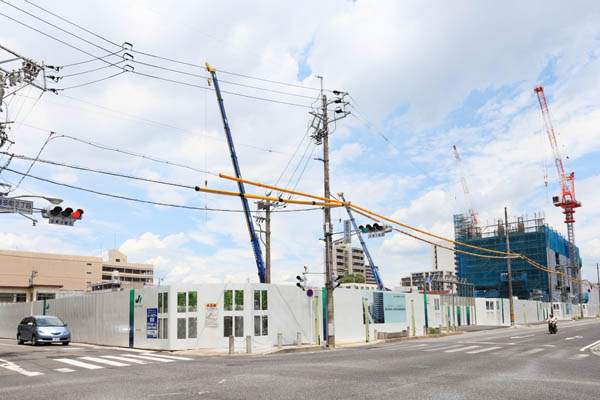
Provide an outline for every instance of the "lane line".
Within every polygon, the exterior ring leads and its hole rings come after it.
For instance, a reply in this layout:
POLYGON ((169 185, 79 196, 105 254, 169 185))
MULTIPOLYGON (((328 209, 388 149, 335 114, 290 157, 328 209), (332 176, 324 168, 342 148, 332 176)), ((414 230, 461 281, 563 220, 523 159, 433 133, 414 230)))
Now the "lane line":
POLYGON ((0 359, 0 367, 16 372, 20 374, 32 377, 33 376, 37 376, 44 375, 44 374, 40 372, 28 371, 17 365, 12 362, 6 360, 0 359))
POLYGON ((580 339, 584 337, 582 336, 575 336, 566 338, 564 339, 567 340, 580 339))
POLYGON ((75 370, 68 368, 57 368, 59 369, 55 369, 55 371, 63 373, 66 373, 75 372, 75 370))
POLYGON ((529 355, 537 353, 546 350, 542 348, 536 348, 531 350, 529 350, 521 353, 518 355, 529 355))
POLYGON ((500 349, 503 347, 499 346, 494 346, 496 347, 491 347, 467 352, 467 354, 476 354, 490 351, 500 349))
POLYGON ((461 347, 449 350, 444 351, 444 352, 449 353, 457 352, 460 351, 469 350, 481 347, 479 346, 469 346, 465 347, 461 347))
POLYGON ((82 360, 100 363, 118 367, 126 366, 130 366, 127 364, 115 361, 103 359, 104 358, 90 357, 81 357, 78 359, 82 360))
POLYGON ((56 361, 83 368, 92 370, 96 369, 100 369, 104 368, 104 367, 75 360, 63 358, 61 359, 53 359, 56 361))
POLYGON ((131 363, 140 364, 149 364, 149 362, 135 359, 131 358, 117 356, 107 355, 106 356, 102 356, 100 357, 114 359, 116 360, 123 361, 131 363))
POLYGON ((429 344, 419 344, 417 345, 411 345, 404 347, 399 347, 396 349, 400 350, 411 349, 418 348, 426 346, 429 346, 429 344))
POLYGON ((137 358, 153 361, 164 362, 174 362, 175 360, 161 358, 153 357, 148 355, 128 354, 123 354, 122 356, 137 358))
POLYGON ((577 355, 570 357, 569 356, 569 360, 580 360, 589 357, 589 354, 577 354, 577 355))
POLYGON ((534 335, 532 334, 531 335, 519 336, 515 336, 509 338, 511 339, 518 339, 522 338, 533 337, 534 335))
POLYGON ((597 341, 586 346, 580 349, 580 351, 584 351, 591 347, 596 346, 594 345, 600 344, 600 340, 597 341))
POLYGON ((177 356, 168 355, 158 354, 144 354, 152 357, 156 357, 169 359, 176 360, 189 361, 193 360, 192 358, 177 356))
POLYGON ((452 345, 450 346, 446 345, 441 347, 437 347, 429 349, 424 350, 424 351, 429 352, 441 350, 455 348, 455 347, 459 347, 463 346, 459 344, 457 345, 452 345))

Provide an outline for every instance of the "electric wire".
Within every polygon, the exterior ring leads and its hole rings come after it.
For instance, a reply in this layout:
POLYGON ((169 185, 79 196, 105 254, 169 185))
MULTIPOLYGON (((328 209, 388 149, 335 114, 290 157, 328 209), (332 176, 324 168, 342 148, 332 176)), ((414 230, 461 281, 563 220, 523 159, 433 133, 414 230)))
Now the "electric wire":
POLYGON ((109 76, 105 77, 95 80, 75 85, 67 87, 59 88, 53 90, 60 91, 64 91, 86 86, 111 79, 127 72, 129 71, 122 70, 121 72, 116 73, 109 76))
POLYGON ((107 54, 106 56, 98 57, 94 57, 94 58, 78 62, 70 63, 71 64, 66 64, 56 67, 56 68, 60 69, 86 64, 92 62, 97 61, 100 59, 105 59, 114 55, 116 55, 120 53, 125 50, 122 47, 121 50, 107 54))
MULTIPOLYGON (((218 209, 181 205, 168 203, 158 202, 125 196, 103 192, 98 191, 77 186, 59 182, 29 174, 27 176, 34 179, 52 184, 90 193, 102 196, 135 202, 155 205, 168 207, 204 211, 240 212, 244 214, 245 210, 218 209)), ((321 210, 323 207, 315 207, 307 209, 283 210, 275 210, 272 212, 287 212, 308 211, 321 210)), ((25 173, 8 168, 4 169, 19 175, 25 175, 25 173)), ((261 211, 250 211, 252 213, 257 213, 261 211)))
MULTIPOLYGON (((44 11, 57 18, 82 30, 104 41, 117 47, 123 46, 75 23, 59 15, 44 8, 29 0, 23 0, 26 2, 35 7, 44 11)), ((269 83, 309 90, 320 91, 320 89, 306 86, 262 78, 217 69, 217 71, 225 74, 252 79, 269 83)), ((128 50, 141 55, 175 63, 203 69, 205 69, 205 66, 173 59, 132 49, 128 50)), ((100 46, 96 45, 94 46, 98 47, 100 46)))
POLYGON ((61 75, 56 77, 57 79, 61 79, 76 76, 82 75, 94 72, 115 66, 117 66, 122 63, 126 62, 126 60, 122 60, 117 62, 107 65, 89 70, 73 73, 65 75, 61 75))

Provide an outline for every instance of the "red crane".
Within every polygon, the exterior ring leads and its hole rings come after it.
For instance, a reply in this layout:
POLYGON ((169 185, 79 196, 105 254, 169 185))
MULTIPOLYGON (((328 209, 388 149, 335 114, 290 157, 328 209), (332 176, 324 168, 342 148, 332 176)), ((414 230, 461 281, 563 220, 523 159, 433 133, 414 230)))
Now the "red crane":
POLYGON ((474 211, 472 205, 472 201, 470 193, 468 187, 465 174, 462 166, 462 162, 460 158, 459 154, 455 145, 453 146, 455 158, 460 170, 462 187, 469 206, 469 211, 470 219, 473 225, 474 231, 477 231, 478 226, 478 222, 477 215, 474 211))
POLYGON ((565 222, 567 226, 569 246, 569 256, 573 275, 580 273, 579 260, 576 253, 575 246, 574 228, 573 225, 575 221, 574 216, 575 208, 581 207, 581 203, 575 199, 574 182, 574 171, 567 175, 565 173, 556 138, 555 130, 553 126, 542 85, 533 89, 537 95, 543 118, 547 134, 553 151, 555 163, 562 191, 561 199, 557 196, 553 196, 553 202, 556 207, 561 207, 565 216, 565 222))

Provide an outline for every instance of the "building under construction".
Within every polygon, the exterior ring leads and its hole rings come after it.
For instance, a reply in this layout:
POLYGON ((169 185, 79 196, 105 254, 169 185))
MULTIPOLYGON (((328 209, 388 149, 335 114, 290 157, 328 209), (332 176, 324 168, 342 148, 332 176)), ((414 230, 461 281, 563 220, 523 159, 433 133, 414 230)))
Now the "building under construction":
MULTIPOLYGON (((501 218, 493 225, 482 227, 474 227, 468 215, 454 215, 455 237, 457 241, 491 250, 506 251, 506 226, 508 226, 509 239, 511 252, 521 254, 540 264, 577 278, 578 271, 573 270, 569 254, 569 242, 555 230, 545 224, 543 216, 535 214, 533 220, 523 216, 505 225, 501 218)), ((511 261, 512 289, 513 295, 521 299, 538 299, 547 302, 552 295, 553 301, 578 303, 579 287, 562 275, 549 273, 534 267, 521 259, 514 257, 511 261)), ((508 283, 507 260, 502 258, 484 258, 456 252, 455 257, 457 275, 474 284, 475 297, 508 297, 508 283)), ((456 249, 478 254, 491 254, 464 246, 456 245, 456 249)), ((579 258, 579 249, 575 248, 575 254, 579 258)), ((577 266, 581 267, 581 258, 577 266)))

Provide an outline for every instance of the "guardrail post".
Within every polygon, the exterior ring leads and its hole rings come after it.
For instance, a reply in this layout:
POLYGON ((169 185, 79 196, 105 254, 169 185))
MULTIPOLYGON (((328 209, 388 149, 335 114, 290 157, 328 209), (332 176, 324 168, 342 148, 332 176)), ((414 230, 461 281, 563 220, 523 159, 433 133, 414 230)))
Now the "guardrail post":
POLYGON ((251 344, 251 336, 246 336, 246 352, 247 354, 251 354, 252 353, 251 344))
POLYGON ((297 346, 301 346, 302 344, 302 334, 301 332, 297 332, 297 346))
POLYGON ((229 355, 234 354, 234 337, 230 335, 229 338, 229 355))
POLYGON ((282 348, 283 344, 283 335, 282 333, 278 333, 277 340, 277 344, 278 348, 282 348))

